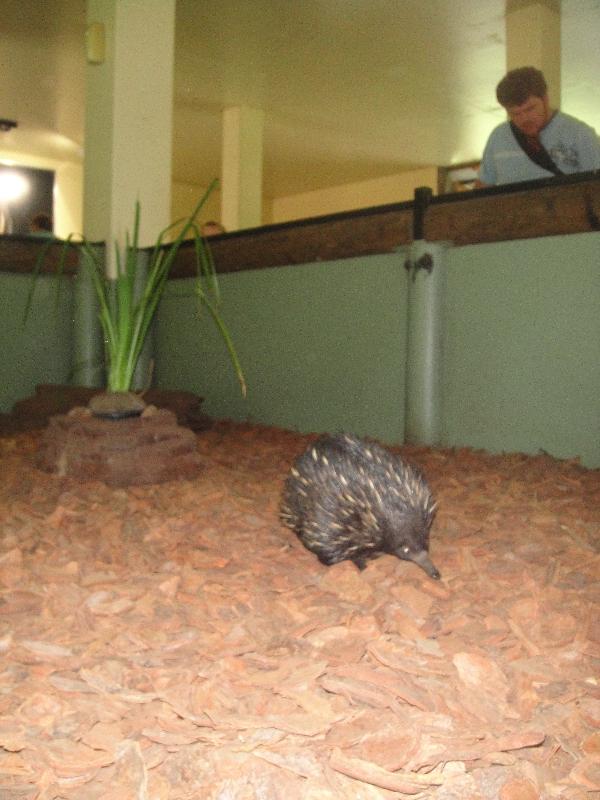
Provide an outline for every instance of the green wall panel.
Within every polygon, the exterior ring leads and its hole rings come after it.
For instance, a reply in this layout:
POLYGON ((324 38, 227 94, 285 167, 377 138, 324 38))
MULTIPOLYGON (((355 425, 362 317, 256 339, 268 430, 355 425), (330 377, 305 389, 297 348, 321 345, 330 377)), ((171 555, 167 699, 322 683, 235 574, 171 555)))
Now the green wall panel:
POLYGON ((549 452, 558 457, 579 456, 587 466, 600 466, 600 234, 578 235, 463 247, 449 250, 449 259, 444 374, 444 444, 467 445, 492 451, 549 452))
POLYGON ((183 296, 191 281, 173 281, 161 304, 157 326, 156 375, 158 386, 194 391, 205 398, 204 410, 213 416, 246 419, 303 431, 328 431, 347 430, 393 442, 402 441, 404 428, 404 369, 406 345, 404 256, 396 254, 298 266, 242 272, 220 276, 224 317, 234 339, 248 380, 248 397, 242 399, 223 344, 204 309, 199 320, 193 317, 195 299, 183 296))
POLYGON ((0 272, 0 324, 2 347, 0 374, 0 412, 8 413, 16 401, 32 395, 38 383, 68 383, 70 374, 72 357, 72 279, 40 276, 37 280, 31 311, 26 325, 23 324, 23 315, 31 282, 31 276, 0 272), (62 284, 58 296, 56 291, 57 279, 62 284))
MULTIPOLYGON (((403 253, 221 275, 224 316, 234 338, 248 379, 248 398, 242 398, 224 346, 204 308, 198 317, 191 281, 171 281, 160 308, 156 326, 155 383, 162 388, 187 389, 205 397, 205 410, 212 416, 254 421, 304 431, 349 430, 393 443, 404 439, 407 280, 403 253)), ((584 466, 600 467, 600 233, 452 248, 447 252, 447 285, 442 384, 442 444, 449 446, 470 446, 491 451, 549 452, 558 457, 580 457, 584 466)), ((55 277, 39 277, 31 317, 24 329, 22 316, 31 278, 18 274, 0 273, 0 332, 3 346, 0 375, 0 411, 8 412, 17 400, 31 395, 40 382, 68 383, 73 366, 72 281, 64 277, 57 305, 55 277)))
MULTIPOLYGON (((203 312, 201 322, 193 319, 194 300, 180 296, 190 281, 174 282, 161 307, 157 329, 157 381, 159 386, 188 389, 204 396, 208 414, 273 424, 302 431, 351 430, 395 443, 404 439, 407 278, 402 266, 405 255, 384 256, 230 274, 221 277, 225 314, 245 367, 249 385, 247 401, 241 398, 222 343, 203 312)), ((549 452, 558 457, 579 457, 585 466, 600 467, 600 233, 449 248, 442 384, 442 444, 449 446, 470 446, 491 451, 549 452)))

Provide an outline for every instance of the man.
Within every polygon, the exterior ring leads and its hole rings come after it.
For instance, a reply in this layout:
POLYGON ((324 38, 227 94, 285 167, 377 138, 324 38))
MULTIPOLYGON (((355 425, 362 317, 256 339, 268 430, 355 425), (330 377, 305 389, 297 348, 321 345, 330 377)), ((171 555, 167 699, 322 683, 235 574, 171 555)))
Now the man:
POLYGON ((224 227, 221 223, 211 220, 204 223, 201 228, 201 234, 204 238, 222 234, 226 232, 224 227))
POLYGON ((41 237, 53 238, 53 225, 51 217, 47 214, 40 212, 31 219, 29 227, 30 229, 30 235, 41 237))
POLYGON ((495 128, 490 135, 483 154, 478 185, 483 186, 503 184, 600 169, 600 141, 594 129, 576 118, 550 108, 546 84, 543 74, 533 67, 523 67, 509 71, 497 86, 496 95, 499 103, 506 109, 509 119, 495 128))

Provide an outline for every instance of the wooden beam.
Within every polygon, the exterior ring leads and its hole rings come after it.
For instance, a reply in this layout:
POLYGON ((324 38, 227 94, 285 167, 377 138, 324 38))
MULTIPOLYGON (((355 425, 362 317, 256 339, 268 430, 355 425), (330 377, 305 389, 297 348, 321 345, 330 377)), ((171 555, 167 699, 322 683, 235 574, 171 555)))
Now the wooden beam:
MULTIPOLYGON (((430 241, 446 241, 461 245, 600 231, 600 172, 435 197, 424 214, 424 237, 430 241)), ((387 206, 222 235, 210 239, 210 245, 218 272, 223 273, 249 269, 308 263, 392 252, 412 242, 413 202, 387 206)), ((171 277, 194 275, 193 251, 187 246, 180 254, 171 277)))
MULTIPOLYGON (((218 272, 232 272, 242 270, 325 261, 392 252, 409 239, 412 222, 412 203, 407 203, 402 206, 370 209, 351 215, 345 214, 304 220, 211 237, 209 242, 218 272)), ((192 247, 185 247, 180 253, 171 273, 172 278, 194 274, 194 253, 192 247)))
POLYGON ((426 215, 424 231, 425 239, 432 241, 451 241, 458 245, 532 238, 585 232, 600 230, 600 175, 589 180, 559 185, 552 183, 534 188, 519 189, 514 184, 511 191, 487 190, 465 195, 465 200, 454 202, 433 202, 426 215))
MULTIPOLYGON (((56 274, 59 267, 63 251, 64 242, 58 241, 49 245, 47 240, 13 235, 0 235, 0 272, 7 272, 29 274, 33 272, 38 258, 43 252, 43 248, 47 245, 47 251, 43 257, 39 270, 43 274, 56 274)), ((78 262, 78 254, 74 246, 69 248, 64 261, 63 274, 72 275, 77 272, 78 262)))
MULTIPOLYGON (((600 231, 600 172, 591 173, 434 197, 424 213, 423 234, 428 241, 448 241, 458 245, 483 243, 600 231)), ((211 237, 210 246, 218 272, 222 273, 391 253, 413 242, 413 202, 407 202, 252 229, 211 237)), ((0 271, 31 272, 44 243, 27 237, 0 236, 0 271)), ((183 246, 171 271, 172 279, 195 275, 194 250, 191 243, 183 246)), ((44 272, 55 272, 61 252, 61 243, 51 246, 43 268, 44 272)), ((68 256, 65 273, 76 272, 77 256, 74 250, 68 256)))

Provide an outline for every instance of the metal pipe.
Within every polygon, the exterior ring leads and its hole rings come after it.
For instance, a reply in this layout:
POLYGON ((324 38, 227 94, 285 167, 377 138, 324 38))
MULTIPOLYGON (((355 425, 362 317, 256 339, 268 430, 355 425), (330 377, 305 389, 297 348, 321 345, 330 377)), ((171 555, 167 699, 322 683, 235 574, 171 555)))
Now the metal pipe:
POLYGON ((432 243, 417 239, 411 246, 409 259, 406 265, 408 269, 408 297, 405 432, 405 440, 409 443, 428 445, 437 445, 441 443, 442 427, 442 387, 444 310, 446 279, 446 256, 447 243, 432 243))
POLYGON ((105 386, 103 340, 101 328, 98 317, 99 307, 97 296, 89 271, 82 262, 84 257, 80 252, 78 270, 74 282, 73 305, 73 364, 71 381, 72 385, 95 387, 105 386))

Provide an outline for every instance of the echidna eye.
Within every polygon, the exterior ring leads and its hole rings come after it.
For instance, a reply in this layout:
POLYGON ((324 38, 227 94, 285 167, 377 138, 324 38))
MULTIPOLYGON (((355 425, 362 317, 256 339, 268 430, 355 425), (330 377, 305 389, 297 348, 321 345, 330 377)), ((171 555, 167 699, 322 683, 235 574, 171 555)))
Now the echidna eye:
POLYGON ((411 551, 410 550, 409 547, 406 546, 402 548, 402 551, 407 554, 411 551))

